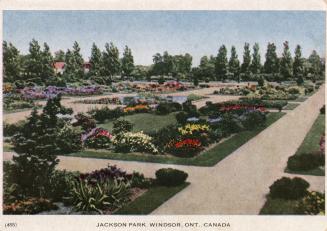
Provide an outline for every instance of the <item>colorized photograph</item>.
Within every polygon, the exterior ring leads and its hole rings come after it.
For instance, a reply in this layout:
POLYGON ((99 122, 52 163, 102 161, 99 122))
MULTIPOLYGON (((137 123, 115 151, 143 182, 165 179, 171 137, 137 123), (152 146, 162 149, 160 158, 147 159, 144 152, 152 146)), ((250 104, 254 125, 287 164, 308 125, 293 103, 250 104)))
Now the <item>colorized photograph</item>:
POLYGON ((3 10, 3 71, 2 75, 3 137, 3 215, 285 215, 325 215, 325 46, 326 20, 324 11, 200 11, 90 10, 66 11, 24 10, 3 10))

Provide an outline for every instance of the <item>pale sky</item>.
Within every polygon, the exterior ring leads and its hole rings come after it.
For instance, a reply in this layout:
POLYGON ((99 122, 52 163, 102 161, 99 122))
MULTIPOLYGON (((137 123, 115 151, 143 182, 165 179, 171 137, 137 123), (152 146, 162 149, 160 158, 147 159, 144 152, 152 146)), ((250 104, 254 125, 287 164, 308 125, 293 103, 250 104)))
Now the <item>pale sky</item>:
POLYGON ((152 63, 152 56, 157 52, 161 53, 166 50, 172 55, 190 53, 193 57, 193 65, 198 65, 200 58, 204 55, 216 55, 220 46, 226 44, 229 56, 231 46, 236 45, 238 56, 242 60, 244 42, 249 42, 252 47, 255 42, 260 44, 261 58, 264 62, 264 56, 268 42, 274 42, 277 46, 277 52, 281 54, 284 40, 289 41, 292 54, 296 45, 301 44, 303 56, 308 56, 314 49, 323 57, 325 53, 325 13, 321 11, 4 11, 3 39, 12 43, 25 55, 28 51, 29 43, 34 37, 41 44, 47 42, 52 52, 61 49, 65 51, 72 46, 75 40, 79 42, 84 59, 89 59, 92 43, 95 42, 102 51, 106 42, 113 42, 119 49, 121 55, 126 44, 132 49, 135 64, 147 65, 152 63))

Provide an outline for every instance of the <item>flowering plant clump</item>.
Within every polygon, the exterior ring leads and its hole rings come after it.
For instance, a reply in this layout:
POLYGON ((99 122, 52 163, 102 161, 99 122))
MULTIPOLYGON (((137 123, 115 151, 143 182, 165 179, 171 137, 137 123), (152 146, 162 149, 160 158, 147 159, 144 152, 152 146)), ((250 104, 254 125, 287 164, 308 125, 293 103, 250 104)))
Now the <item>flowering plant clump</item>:
POLYGON ((115 150, 119 152, 146 152, 154 154, 158 154, 158 150, 157 149, 152 142, 152 137, 149 136, 145 134, 144 134, 142 130, 141 132, 135 132, 137 133, 130 132, 120 133, 115 136, 114 135, 113 141, 114 147, 115 145, 115 150))
POLYGON ((107 98, 93 99, 88 99, 76 101, 74 103, 91 104, 111 104, 120 105, 122 104, 119 98, 117 97, 109 98, 108 96, 107 98))
POLYGON ((253 105, 255 106, 243 105, 230 105, 228 106, 222 106, 220 109, 220 111, 225 112, 233 112, 249 110, 256 110, 262 112, 266 112, 266 109, 262 106, 261 105, 259 106, 253 105))
POLYGON ((190 135, 195 135, 199 133, 208 132, 210 128, 209 127, 208 125, 202 124, 187 124, 183 127, 178 128, 178 130, 181 134, 181 135, 185 136, 190 135))
POLYGON ((141 105, 131 106, 126 107, 123 109, 124 113, 132 113, 136 112, 137 113, 148 112, 150 109, 148 105, 140 104, 141 105))
POLYGON ((319 192, 311 191, 313 192, 309 192, 308 195, 303 198, 300 202, 298 206, 300 211, 308 215, 315 215, 319 214, 320 215, 324 215, 325 213, 325 194, 323 194, 319 192))
POLYGON ((100 128, 95 128, 90 131, 90 132, 82 134, 81 140, 86 147, 98 149, 109 148, 111 144, 111 141, 113 137, 107 130, 100 128))
POLYGON ((180 157, 190 157, 195 155, 201 151, 202 149, 202 144, 200 140, 198 139, 194 139, 188 138, 186 139, 179 140, 177 141, 173 140, 170 142, 168 144, 167 150, 171 153, 180 157))

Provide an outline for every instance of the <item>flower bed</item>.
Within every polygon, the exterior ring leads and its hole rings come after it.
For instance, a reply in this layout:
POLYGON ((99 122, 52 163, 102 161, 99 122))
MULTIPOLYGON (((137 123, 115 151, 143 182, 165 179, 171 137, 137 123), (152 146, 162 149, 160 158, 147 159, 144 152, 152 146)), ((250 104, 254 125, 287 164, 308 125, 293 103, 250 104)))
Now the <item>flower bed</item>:
POLYGON ((111 104, 120 105, 122 104, 119 98, 117 97, 112 97, 114 98, 110 97, 106 97, 108 98, 92 99, 88 99, 76 101, 74 101, 74 103, 89 104, 111 104))

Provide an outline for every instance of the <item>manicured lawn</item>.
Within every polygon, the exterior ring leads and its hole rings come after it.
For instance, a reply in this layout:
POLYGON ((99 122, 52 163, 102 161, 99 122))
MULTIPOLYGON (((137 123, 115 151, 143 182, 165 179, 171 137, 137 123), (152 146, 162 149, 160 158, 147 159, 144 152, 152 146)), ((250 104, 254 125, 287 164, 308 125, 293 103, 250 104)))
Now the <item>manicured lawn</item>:
POLYGON ((113 214, 120 215, 122 214, 127 215, 133 215, 131 214, 144 215, 149 214, 169 199, 189 185, 189 183, 185 183, 181 185, 173 187, 157 186, 151 188, 146 192, 142 195, 133 201, 117 211, 113 214))
POLYGON ((71 154, 68 156, 84 157, 93 158, 122 160, 135 161, 150 162, 170 164, 188 165, 201 166, 213 166, 226 157, 232 153, 237 149, 259 133, 282 117, 285 113, 278 112, 268 113, 267 120, 265 126, 249 131, 243 131, 222 142, 218 144, 212 148, 204 152, 199 155, 192 158, 181 158, 173 156, 160 155, 156 155, 137 153, 114 153, 109 151, 101 150, 87 150, 76 153, 71 154))
MULTIPOLYGON (((304 140, 296 152, 295 155, 301 155, 306 153, 310 153, 319 151, 320 148, 319 143, 321 136, 324 133, 325 129, 325 115, 319 114, 313 125, 306 136, 304 140)), ((309 175, 313 175, 324 176, 325 174, 325 170, 320 168, 316 168, 309 171, 291 171, 287 169, 286 168, 286 172, 293 173, 309 175)))
POLYGON ((282 109, 285 110, 292 110, 299 106, 301 104, 295 103, 289 103, 282 109))
POLYGON ((307 97, 302 96, 294 100, 290 100, 288 101, 297 102, 303 102, 308 99, 307 98, 307 97))
POLYGON ((266 202, 260 212, 260 215, 293 215, 297 214, 298 215, 300 214, 297 208, 297 203, 300 201, 296 200, 289 200, 277 199, 273 199, 268 197, 266 202))
MULTIPOLYGON (((145 133, 153 131, 158 130, 172 124, 176 124, 175 114, 177 113, 171 113, 167 115, 159 115, 147 113, 141 113, 137 114, 121 117, 118 119, 123 119, 129 121, 134 124, 133 131, 135 132, 140 131, 144 131, 145 133)), ((106 129, 110 131, 112 131, 113 125, 113 121, 111 121, 103 124, 99 124, 99 126, 106 129)))

